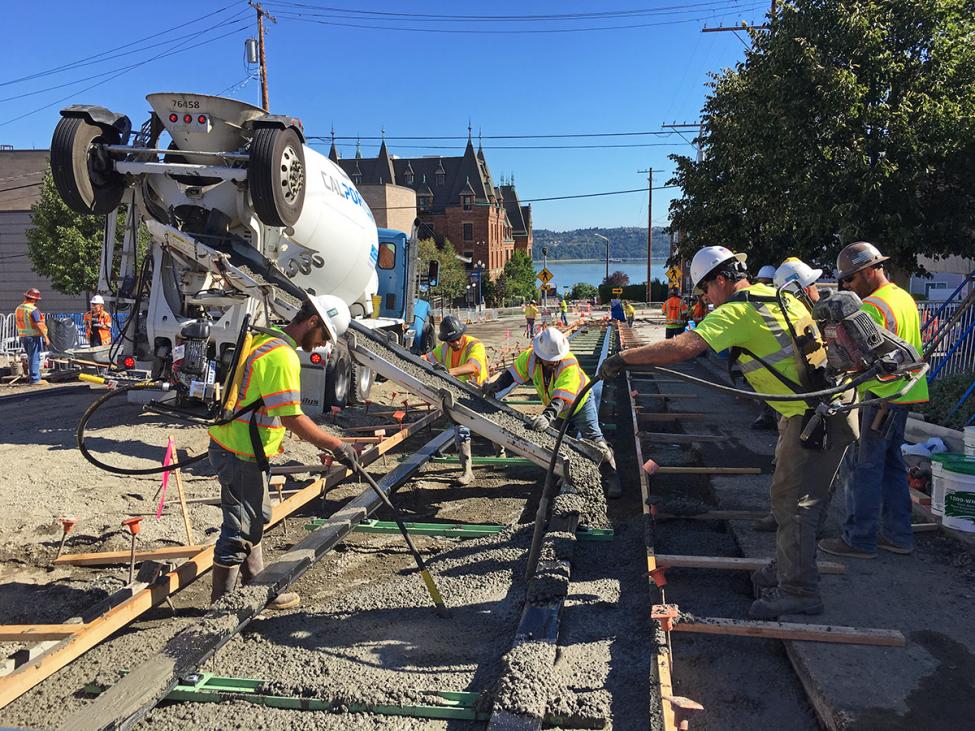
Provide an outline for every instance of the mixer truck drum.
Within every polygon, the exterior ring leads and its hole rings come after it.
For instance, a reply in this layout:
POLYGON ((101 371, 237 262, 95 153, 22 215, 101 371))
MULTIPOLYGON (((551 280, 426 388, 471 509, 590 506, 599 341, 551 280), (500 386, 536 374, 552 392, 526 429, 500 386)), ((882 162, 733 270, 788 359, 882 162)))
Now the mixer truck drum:
POLYGON ((62 117, 56 127, 52 138, 50 158, 52 175, 55 186, 65 203, 75 212, 83 214, 107 214, 117 208, 125 191, 124 177, 114 170, 113 163, 100 144, 120 144, 119 131, 109 126, 102 127, 92 124, 82 117, 62 117))
POLYGON ((297 222, 302 210, 306 187, 305 174, 306 168, 302 142, 293 128, 258 127, 254 132, 248 165, 248 181, 254 209, 259 219, 267 226, 292 226, 297 222))

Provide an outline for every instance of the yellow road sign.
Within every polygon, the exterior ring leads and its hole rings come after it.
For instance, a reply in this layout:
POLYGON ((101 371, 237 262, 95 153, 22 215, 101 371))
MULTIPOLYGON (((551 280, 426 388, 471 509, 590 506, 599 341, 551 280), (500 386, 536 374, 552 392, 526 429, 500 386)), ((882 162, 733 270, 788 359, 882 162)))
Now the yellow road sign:
POLYGON ((554 276, 547 268, 544 268, 538 272, 536 276, 543 284, 547 284, 552 280, 554 276))
POLYGON ((680 268, 675 265, 667 270, 666 275, 670 283, 674 287, 679 287, 682 279, 682 272, 680 268))

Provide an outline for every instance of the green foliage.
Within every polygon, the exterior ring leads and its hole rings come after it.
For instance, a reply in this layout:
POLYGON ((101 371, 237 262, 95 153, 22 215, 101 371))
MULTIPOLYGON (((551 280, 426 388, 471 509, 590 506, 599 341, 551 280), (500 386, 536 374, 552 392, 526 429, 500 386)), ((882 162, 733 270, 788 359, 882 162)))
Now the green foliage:
POLYGON ((506 301, 517 301, 528 300, 536 296, 536 275, 531 258, 521 251, 515 251, 512 256, 506 263, 503 271, 496 283, 500 295, 499 299, 506 301))
POLYGON ((677 168, 670 183, 680 186, 684 195, 671 203, 671 229, 682 231, 681 252, 689 257, 702 245, 721 244, 749 254, 750 262, 778 264, 787 254, 830 266, 842 245, 860 239, 874 241, 902 270, 917 271, 916 255, 970 254, 975 246, 975 19, 970 0, 797 0, 781 4, 769 32, 754 32, 744 62, 713 77, 712 91, 703 109, 703 162, 672 155, 677 168))
MULTIPOLYGON (((647 229, 643 227, 619 227, 582 229, 560 232, 543 229, 534 229, 532 255, 535 260, 542 260, 542 247, 546 248, 548 258, 553 260, 566 259, 604 259, 606 254, 606 242, 594 235, 600 234, 610 239, 609 256, 613 258, 645 259, 647 247, 647 229)), ((670 246, 670 236, 665 228, 653 227, 653 258, 663 261, 669 254, 670 246)))
POLYGON ((607 277, 604 278, 602 284, 608 285, 612 287, 626 287, 630 282, 629 277, 625 272, 618 270, 613 272, 607 277))
POLYGON ((103 216, 87 216, 75 213, 67 207, 55 189, 51 176, 47 173, 42 183, 41 196, 31 209, 33 227, 26 232, 28 245, 27 250, 34 271, 50 279, 54 288, 60 292, 72 295, 95 291, 97 285, 105 221, 103 216))
POLYGON ((581 282, 573 285, 570 295, 570 299, 577 300, 587 300, 598 295, 598 290, 596 286, 588 283, 581 282))
POLYGON ((433 238, 419 241, 418 252, 418 271, 426 271, 431 260, 435 259, 440 262, 438 286, 430 289, 430 297, 443 297, 449 301, 464 296, 468 282, 467 274, 462 262, 457 257, 457 252, 449 240, 445 240, 443 247, 439 247, 433 238))
POLYGON ((962 429, 975 411, 975 395, 970 396, 955 415, 949 419, 948 415, 955 405, 975 379, 975 373, 967 372, 938 379, 929 385, 930 400, 922 409, 927 421, 953 429, 962 429))

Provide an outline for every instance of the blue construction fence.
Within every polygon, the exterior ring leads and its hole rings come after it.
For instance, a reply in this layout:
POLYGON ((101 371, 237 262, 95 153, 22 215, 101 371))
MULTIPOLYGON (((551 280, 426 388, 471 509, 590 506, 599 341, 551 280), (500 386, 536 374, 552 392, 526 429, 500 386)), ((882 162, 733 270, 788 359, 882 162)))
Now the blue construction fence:
MULTIPOLYGON (((44 316, 48 318, 67 319, 71 320, 75 325, 78 331, 78 342, 79 346, 87 345, 84 322, 84 313, 48 313, 44 316)), ((113 342, 120 337, 120 332, 125 326, 128 317, 128 313, 118 313, 112 316, 112 338, 113 342)))

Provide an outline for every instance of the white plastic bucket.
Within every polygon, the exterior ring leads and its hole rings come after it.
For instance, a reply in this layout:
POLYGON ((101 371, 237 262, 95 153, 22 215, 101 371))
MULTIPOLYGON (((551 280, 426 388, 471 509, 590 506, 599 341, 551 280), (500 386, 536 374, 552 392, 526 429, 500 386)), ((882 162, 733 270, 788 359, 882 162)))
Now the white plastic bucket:
POLYGON ((975 456, 975 426, 966 426, 964 429, 964 453, 968 456, 975 456))
POLYGON ((966 532, 975 532, 975 475, 956 472, 946 467, 943 474, 944 488, 944 511, 942 520, 943 526, 966 532))
POLYGON ((944 514, 944 507, 945 485, 944 476, 945 470, 943 464, 937 461, 932 461, 932 468, 931 505, 931 510, 933 514, 941 516, 944 514))

